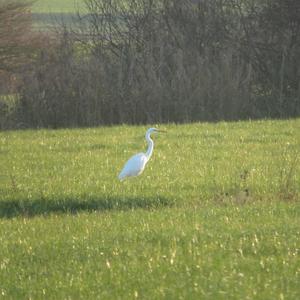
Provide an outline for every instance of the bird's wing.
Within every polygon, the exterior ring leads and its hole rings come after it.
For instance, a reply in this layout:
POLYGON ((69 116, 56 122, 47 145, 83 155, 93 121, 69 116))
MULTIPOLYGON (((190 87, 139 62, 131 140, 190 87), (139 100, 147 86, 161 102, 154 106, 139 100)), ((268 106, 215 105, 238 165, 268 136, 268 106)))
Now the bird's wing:
POLYGON ((126 163, 121 172, 119 175, 119 179, 124 179, 125 177, 136 176, 142 173, 144 169, 147 162, 147 158, 144 153, 138 153, 130 158, 126 163))

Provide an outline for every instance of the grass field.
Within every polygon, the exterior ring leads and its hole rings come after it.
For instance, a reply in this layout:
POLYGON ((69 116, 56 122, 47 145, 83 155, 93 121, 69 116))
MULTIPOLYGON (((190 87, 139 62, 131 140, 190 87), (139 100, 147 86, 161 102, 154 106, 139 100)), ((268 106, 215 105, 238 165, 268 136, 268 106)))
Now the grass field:
POLYGON ((83 0, 37 0, 32 7, 32 14, 34 23, 34 27, 40 29, 45 30, 50 29, 60 24, 74 25, 76 18, 76 14, 78 11, 83 15, 86 11, 86 7, 83 0))
POLYGON ((37 0, 33 5, 33 9, 31 10, 35 13, 74 13, 78 11, 76 10, 83 10, 85 7, 84 0, 37 0))
POLYGON ((146 127, 132 127, 126 126, 90 129, 14 131, 0 133, 0 269, 0 296, 16 299, 79 299, 99 298, 105 299, 300 299, 300 221, 300 180, 299 175, 300 123, 299 119, 287 121, 267 121, 159 126, 169 132, 155 136, 155 153, 142 176, 120 183, 117 176, 125 161, 133 154, 146 148, 143 138, 146 127))

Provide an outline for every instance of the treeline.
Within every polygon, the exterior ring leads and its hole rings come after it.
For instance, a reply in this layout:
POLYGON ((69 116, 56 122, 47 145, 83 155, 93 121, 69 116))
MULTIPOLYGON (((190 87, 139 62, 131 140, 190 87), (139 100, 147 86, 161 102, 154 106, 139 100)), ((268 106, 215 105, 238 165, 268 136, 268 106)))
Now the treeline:
POLYGON ((67 28, 63 26, 35 51, 34 60, 23 64, 16 92, 17 97, 13 111, 6 115, 5 122, 0 122, 2 127, 53 127, 94 126, 103 124, 208 121, 245 119, 250 118, 284 118, 300 116, 300 2, 296 0, 159 0, 109 0, 86 0, 88 15, 77 17, 76 26, 67 28))

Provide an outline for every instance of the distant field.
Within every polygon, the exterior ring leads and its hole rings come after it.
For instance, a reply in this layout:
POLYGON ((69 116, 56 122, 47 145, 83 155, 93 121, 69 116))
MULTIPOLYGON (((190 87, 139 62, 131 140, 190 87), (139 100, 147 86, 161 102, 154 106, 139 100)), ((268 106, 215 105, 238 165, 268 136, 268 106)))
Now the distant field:
POLYGON ((39 0, 34 3, 32 10, 32 14, 35 28, 44 29, 48 29, 55 25, 60 24, 74 24, 75 15, 78 11, 84 15, 85 7, 84 0, 39 0))
POLYGON ((263 299, 300 299, 300 197, 300 163, 299 159, 300 139, 300 119, 287 121, 264 121, 208 124, 164 125, 159 127, 167 129, 167 134, 156 135, 154 154, 145 171, 140 177, 120 183, 117 176, 125 161, 133 154, 145 149, 144 134, 146 127, 125 126, 101 128, 60 130, 35 130, 0 132, 0 267, 0 296, 16 299, 95 299, 263 299))
POLYGON ((33 6, 33 13, 75 13, 79 8, 79 10, 83 10, 85 6, 84 5, 84 0, 37 0, 33 6))

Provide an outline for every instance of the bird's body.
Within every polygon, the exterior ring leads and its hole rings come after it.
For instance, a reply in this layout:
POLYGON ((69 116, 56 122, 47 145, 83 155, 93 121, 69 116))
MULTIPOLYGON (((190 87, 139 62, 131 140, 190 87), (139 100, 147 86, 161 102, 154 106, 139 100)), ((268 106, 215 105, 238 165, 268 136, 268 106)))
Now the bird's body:
POLYGON ((123 180, 127 177, 131 177, 140 175, 143 171, 145 167, 148 160, 145 154, 143 153, 138 153, 130 158, 126 163, 124 167, 119 175, 119 179, 122 180, 123 180))
POLYGON ((127 177, 131 177, 140 175, 143 171, 147 163, 151 157, 153 152, 154 143, 150 136, 152 132, 157 132, 161 131, 155 128, 149 128, 146 133, 145 137, 148 144, 148 148, 146 152, 147 153, 139 153, 131 157, 126 163, 123 168, 118 177, 121 181, 127 178, 127 177))

